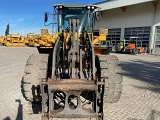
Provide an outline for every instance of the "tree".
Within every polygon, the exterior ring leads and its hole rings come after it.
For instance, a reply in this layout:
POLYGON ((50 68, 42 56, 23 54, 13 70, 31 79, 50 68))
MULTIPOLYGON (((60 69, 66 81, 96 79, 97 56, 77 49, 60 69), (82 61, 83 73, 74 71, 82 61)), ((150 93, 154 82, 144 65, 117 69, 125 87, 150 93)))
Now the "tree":
POLYGON ((10 26, 8 22, 7 28, 6 26, 5 36, 9 35, 9 30, 10 26))

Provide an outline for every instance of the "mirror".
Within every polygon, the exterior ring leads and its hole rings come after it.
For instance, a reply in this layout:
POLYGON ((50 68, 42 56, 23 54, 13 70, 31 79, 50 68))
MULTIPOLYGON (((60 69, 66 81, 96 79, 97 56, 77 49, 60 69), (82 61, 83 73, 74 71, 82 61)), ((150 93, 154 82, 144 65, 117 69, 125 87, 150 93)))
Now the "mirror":
POLYGON ((48 13, 45 13, 44 16, 44 21, 47 22, 48 20, 48 13))
POLYGON ((100 11, 96 11, 95 14, 95 18, 97 22, 98 20, 98 23, 101 19, 101 12, 100 11))

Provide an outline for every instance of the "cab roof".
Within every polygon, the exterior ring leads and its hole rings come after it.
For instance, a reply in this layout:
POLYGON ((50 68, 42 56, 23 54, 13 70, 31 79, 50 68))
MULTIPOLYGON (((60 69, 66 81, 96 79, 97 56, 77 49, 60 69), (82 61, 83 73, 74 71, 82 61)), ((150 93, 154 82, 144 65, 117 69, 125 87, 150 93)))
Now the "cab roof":
POLYGON ((63 5, 61 6, 66 7, 78 7, 82 8, 88 6, 97 6, 95 5, 88 5, 76 4, 55 4, 54 7, 59 6, 63 5))

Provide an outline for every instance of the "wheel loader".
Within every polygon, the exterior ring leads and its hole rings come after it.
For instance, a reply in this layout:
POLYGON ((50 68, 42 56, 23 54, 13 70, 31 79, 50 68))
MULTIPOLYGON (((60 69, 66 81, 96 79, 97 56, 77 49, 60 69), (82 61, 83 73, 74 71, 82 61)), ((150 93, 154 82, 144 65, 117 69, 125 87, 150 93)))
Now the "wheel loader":
POLYGON ((41 47, 42 49, 42 46, 45 50, 46 47, 52 47, 52 43, 54 42, 54 35, 53 37, 50 33, 49 35, 48 29, 44 28, 43 27, 40 31, 42 32, 38 35, 37 35, 33 33, 28 33, 27 36, 28 42, 28 46, 35 47, 41 47))
POLYGON ((27 34, 28 46, 31 47, 38 47, 39 45, 39 35, 37 35, 33 33, 29 33, 27 34))
MULTIPOLYGON (((62 5, 57 4, 54 5, 57 22, 58 31, 55 35, 52 41, 54 41, 52 47, 53 48, 48 48, 38 47, 39 54, 32 54, 27 61, 25 69, 25 74, 22 80, 22 86, 23 96, 30 102, 40 102, 42 106, 41 117, 42 120, 46 120, 58 118, 67 119, 73 118, 78 120, 83 118, 88 119, 107 120, 107 115, 105 109, 107 103, 114 103, 119 101, 121 95, 122 89, 122 80, 121 69, 120 64, 117 57, 113 55, 109 55, 108 47, 106 45, 106 39, 104 34, 107 34, 105 29, 100 29, 99 39, 94 39, 93 30, 94 11, 98 7, 91 5, 62 5)), ((45 13, 45 23, 47 23, 49 15, 48 13, 45 13)))
POLYGON ((52 46, 53 41, 52 43, 53 37, 50 33, 49 35, 48 29, 44 28, 42 28, 41 31, 39 42, 39 46, 46 47, 52 47, 52 46))
POLYGON ((20 47, 24 47, 25 45, 25 41, 23 37, 19 34, 9 34, 11 35, 7 35, 4 40, 4 45, 8 47, 15 47, 19 46, 20 47))

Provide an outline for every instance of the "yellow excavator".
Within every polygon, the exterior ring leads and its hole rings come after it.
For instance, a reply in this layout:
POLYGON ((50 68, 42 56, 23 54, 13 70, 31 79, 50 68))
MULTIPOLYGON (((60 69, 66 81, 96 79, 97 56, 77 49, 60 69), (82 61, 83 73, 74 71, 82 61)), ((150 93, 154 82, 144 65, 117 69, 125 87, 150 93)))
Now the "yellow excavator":
POLYGON ((9 34, 11 35, 7 35, 4 40, 4 45, 8 47, 15 47, 19 46, 20 47, 24 47, 25 45, 25 41, 23 37, 19 34, 9 34))
MULTIPOLYGON (((63 118, 61 119, 70 118, 77 118, 75 119, 87 118, 89 119, 94 118, 98 120, 107 120, 107 115, 105 111, 106 103, 114 103, 119 101, 121 95, 122 89, 122 81, 121 68, 117 57, 113 55, 109 55, 108 48, 106 41, 106 34, 107 34, 105 29, 101 29, 98 37, 94 39, 93 30, 93 24, 94 14, 97 7, 93 5, 64 5, 58 4, 54 5, 56 21, 58 30, 52 39, 52 43, 53 43, 51 48, 44 47, 38 46, 39 54, 33 54, 28 58, 25 69, 25 74, 22 80, 22 87, 23 95, 28 101, 33 102, 40 102, 42 109, 41 113, 42 115, 41 120, 48 120, 54 118, 63 118)), ((45 25, 49 25, 47 23, 49 15, 46 11, 45 16, 45 25)))

